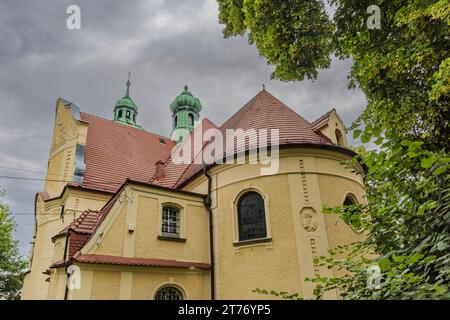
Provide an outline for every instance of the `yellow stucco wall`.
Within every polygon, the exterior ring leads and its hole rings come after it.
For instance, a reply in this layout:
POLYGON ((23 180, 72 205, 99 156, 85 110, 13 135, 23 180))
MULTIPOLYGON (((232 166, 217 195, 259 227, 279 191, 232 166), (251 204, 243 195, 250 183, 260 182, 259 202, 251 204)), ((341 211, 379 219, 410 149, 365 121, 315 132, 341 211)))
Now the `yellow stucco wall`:
POLYGON ((320 130, 320 132, 329 138, 334 144, 338 144, 338 140, 336 136, 336 129, 339 130, 342 135, 343 142, 343 146, 346 147, 348 146, 348 141, 347 141, 345 125, 344 124, 339 117, 336 112, 332 112, 329 117, 327 122, 320 130))
POLYGON ((291 240, 295 238, 293 225, 287 175, 256 178, 234 183, 220 188, 217 196, 219 209, 216 223, 220 226, 217 233, 217 239, 219 246, 219 255, 217 261, 219 267, 217 271, 220 276, 220 299, 227 299, 239 298, 246 299, 256 299, 264 297, 251 291, 257 288, 264 288, 294 292, 300 292, 300 276, 297 259, 292 259, 296 254, 295 243, 291 240), (273 241, 266 243, 236 247, 232 244, 237 241, 235 201, 239 193, 246 189, 260 192, 267 202, 268 232, 273 241))
POLYGON ((75 167, 75 152, 77 143, 86 145, 87 129, 87 125, 74 118, 73 111, 71 106, 65 106, 62 100, 58 99, 56 106, 55 121, 49 156, 47 175, 44 190, 49 193, 50 197, 59 196, 65 185, 72 180, 75 167))
MULTIPOLYGON (((203 205, 203 198, 144 186, 131 185, 126 187, 119 199, 112 208, 104 222, 97 232, 82 250, 82 254, 92 254, 173 260, 193 262, 209 263, 208 228, 208 214, 203 205), (174 204, 181 209, 181 237, 185 238, 186 242, 177 242, 157 239, 161 232, 161 211, 164 204, 174 204), (129 233, 130 225, 134 226, 134 231, 129 233)), ((208 299, 210 295, 210 279, 209 270, 169 268, 143 267, 77 264, 81 269, 81 289, 69 290, 68 299, 152 299, 157 289, 165 285, 174 285, 181 289, 185 298, 194 299, 208 299)), ((60 299, 65 296, 63 291, 54 292, 51 288, 51 298, 60 299)))
POLYGON ((89 242, 81 252, 85 253, 143 258, 152 258, 209 263, 208 230, 208 214, 203 204, 203 198, 142 186, 132 186, 125 187, 123 194, 114 205, 98 232, 89 242), (161 234, 162 208, 165 204, 175 205, 180 208, 181 220, 181 238, 186 239, 185 243, 158 239, 161 234), (135 229, 132 233, 129 229, 130 225, 135 229))
POLYGON ((42 273, 48 269, 52 263, 60 260, 63 256, 63 244, 60 240, 55 243, 52 242, 52 237, 62 230, 85 210, 89 209, 98 210, 107 202, 109 196, 104 194, 97 194, 90 192, 82 192, 77 190, 67 189, 65 193, 62 197, 44 201, 38 195, 36 203, 36 230, 33 247, 30 255, 31 261, 29 268, 30 272, 26 275, 21 298, 25 300, 30 299, 46 299, 49 288, 49 284, 46 280, 49 276, 42 273), (63 221, 61 218, 61 209, 64 204, 65 212, 63 221))
MULTIPOLYGON (((335 205, 342 201, 345 193, 351 190, 360 198, 363 194, 363 187, 361 178, 344 167, 340 162, 350 157, 332 151, 303 149, 281 150, 280 157, 279 172, 272 176, 260 176, 259 165, 222 165, 211 169, 214 224, 216 226, 214 231, 216 259, 216 296, 220 299, 246 299, 273 298, 256 294, 251 291, 257 288, 280 290, 299 294, 305 298, 312 298, 313 284, 304 281, 305 277, 326 276, 334 276, 331 270, 312 264, 314 256, 327 255, 327 250, 341 241, 355 241, 361 237, 345 225, 336 227, 330 225, 335 217, 322 215, 322 207, 331 200, 335 205), (235 203, 244 190, 254 190, 262 194, 266 203, 269 236, 273 241, 245 246, 236 246, 232 243, 237 240, 236 221, 237 212, 235 203), (303 211, 314 211, 315 230, 307 231, 303 224, 303 211), (337 201, 323 194, 340 194, 341 198, 337 201)), ((196 192, 205 192, 207 185, 205 177, 199 177, 184 188, 196 192)), ((325 297, 329 299, 337 299, 337 293, 330 292, 325 297)))
POLYGON ((153 299, 158 289, 167 285, 174 286, 182 292, 185 299, 194 299, 199 300, 206 299, 210 296, 209 286, 209 282, 205 280, 208 278, 207 273, 203 272, 199 272, 179 271, 171 269, 160 269, 154 268, 154 270, 143 272, 133 272, 132 277, 132 288, 131 299, 136 300, 148 300, 153 299))
POLYGON ((92 285, 92 289, 91 299, 96 300, 110 300, 119 299, 120 293, 120 286, 121 272, 117 271, 95 271, 93 274, 92 285))
MULTIPOLYGON (((101 265, 81 264, 75 264, 79 268, 80 286, 77 288, 73 288, 67 291, 67 299, 72 300, 127 300, 131 299, 136 300, 153 300, 158 289, 167 286, 173 286, 179 289, 182 293, 184 299, 210 299, 210 291, 209 272, 201 270, 191 270, 172 268, 142 267, 101 265)), ((63 299, 65 294, 65 281, 64 268, 58 268, 52 275, 50 295, 49 293, 49 299, 63 299)))

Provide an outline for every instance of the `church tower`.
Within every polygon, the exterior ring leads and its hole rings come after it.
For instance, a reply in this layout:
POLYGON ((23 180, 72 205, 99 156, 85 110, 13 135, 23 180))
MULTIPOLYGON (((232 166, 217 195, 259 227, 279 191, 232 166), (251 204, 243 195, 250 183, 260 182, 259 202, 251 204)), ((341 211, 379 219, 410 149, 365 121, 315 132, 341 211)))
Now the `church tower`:
POLYGON ((140 129, 144 129, 136 123, 137 110, 137 106, 131 98, 129 93, 131 84, 130 79, 130 75, 126 84, 127 87, 125 96, 117 101, 114 110, 114 121, 123 124, 136 128, 140 129))
POLYGON ((195 124, 199 121, 200 116, 199 114, 202 109, 202 107, 199 99, 193 96, 191 92, 188 90, 188 86, 186 85, 183 92, 175 98, 175 100, 171 103, 170 108, 172 112, 172 127, 171 140, 177 143, 177 144, 183 141, 185 137, 189 135, 193 130, 195 128, 195 124))

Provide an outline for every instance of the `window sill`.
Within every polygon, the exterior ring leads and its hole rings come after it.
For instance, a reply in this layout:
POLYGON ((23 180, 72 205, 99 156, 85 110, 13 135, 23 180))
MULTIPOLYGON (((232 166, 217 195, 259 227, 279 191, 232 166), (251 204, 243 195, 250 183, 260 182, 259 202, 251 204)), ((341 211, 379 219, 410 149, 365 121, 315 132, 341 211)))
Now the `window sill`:
POLYGON ((240 241, 233 242, 233 245, 236 246, 243 246, 256 244, 263 243, 271 242, 272 240, 272 238, 261 238, 259 239, 254 239, 250 240, 240 241))
POLYGON ((158 235, 157 239, 160 240, 164 240, 178 242, 186 242, 186 238, 183 238, 175 236, 158 235))

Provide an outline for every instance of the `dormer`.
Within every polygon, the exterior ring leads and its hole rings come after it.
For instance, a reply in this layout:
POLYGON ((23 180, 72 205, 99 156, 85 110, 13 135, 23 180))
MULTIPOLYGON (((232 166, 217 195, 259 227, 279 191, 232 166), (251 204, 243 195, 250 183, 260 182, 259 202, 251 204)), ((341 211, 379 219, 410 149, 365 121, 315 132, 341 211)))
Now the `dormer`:
POLYGON ((319 133, 319 132, 327 137, 336 145, 342 147, 348 147, 348 145, 345 126, 342 120, 334 108, 328 112, 311 123, 312 127, 315 132, 319 133))

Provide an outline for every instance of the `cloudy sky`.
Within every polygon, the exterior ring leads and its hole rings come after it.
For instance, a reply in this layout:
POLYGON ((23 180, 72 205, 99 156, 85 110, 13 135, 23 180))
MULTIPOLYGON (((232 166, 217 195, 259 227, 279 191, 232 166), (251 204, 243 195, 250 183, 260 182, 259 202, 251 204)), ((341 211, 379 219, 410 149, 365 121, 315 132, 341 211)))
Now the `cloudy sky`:
POLYGON ((34 194, 43 189, 43 180, 15 180, 3 177, 8 176, 40 179, 45 176, 57 97, 63 97, 74 102, 85 112, 112 119, 114 102, 124 94, 128 71, 132 74, 131 95, 139 107, 138 122, 150 131, 170 135, 171 123, 169 104, 181 92, 184 85, 188 84, 193 94, 200 98, 203 106, 202 114, 218 124, 222 123, 260 90, 263 83, 270 92, 311 122, 334 106, 348 126, 365 106, 364 96, 357 90, 349 91, 346 86, 350 62, 335 60, 331 68, 320 73, 318 80, 290 83, 270 80, 271 67, 244 38, 224 39, 217 18, 217 3, 213 0, 156 0, 128 1, 106 0, 99 1, 17 0, 0 2, 0 98, 1 104, 0 129, 0 186, 6 193, 2 200, 9 204, 17 223, 16 237, 24 254, 28 254, 34 226, 33 210, 34 194), (66 29, 67 6, 77 4, 81 9, 81 30, 66 29))

